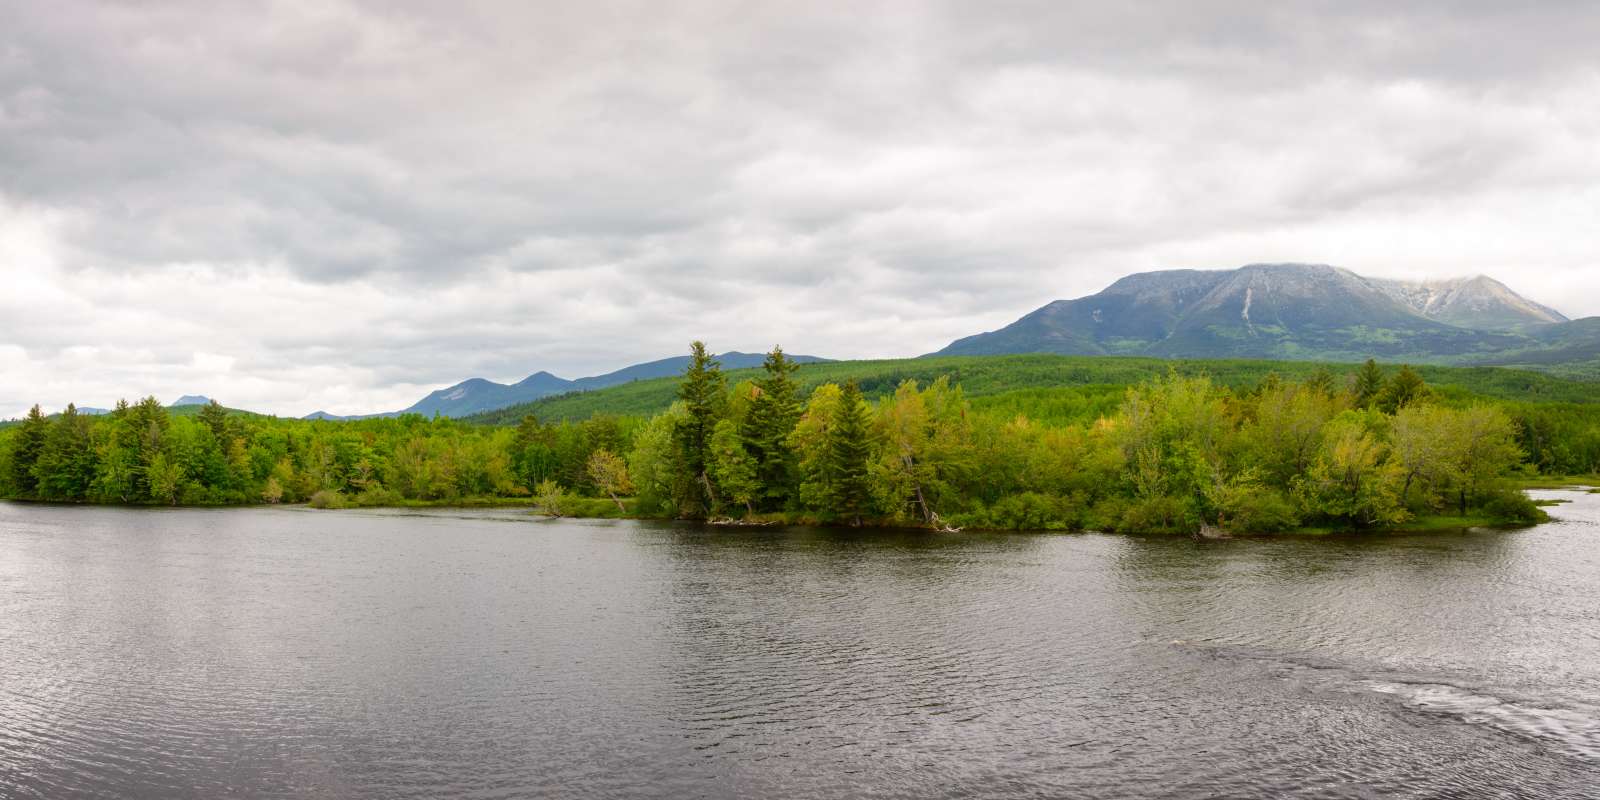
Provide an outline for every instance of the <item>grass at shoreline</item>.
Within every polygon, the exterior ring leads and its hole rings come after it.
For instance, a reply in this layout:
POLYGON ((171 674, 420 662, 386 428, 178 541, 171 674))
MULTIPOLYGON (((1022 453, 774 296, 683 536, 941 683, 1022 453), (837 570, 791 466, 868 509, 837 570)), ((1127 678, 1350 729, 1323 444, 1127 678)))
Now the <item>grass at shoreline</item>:
MULTIPOLYGON (((1461 531, 1472 528, 1517 529, 1540 523, 1501 520, 1483 516, 1427 515, 1394 526, 1367 528, 1324 526, 1304 526, 1280 532, 1229 534, 1228 538, 1262 538, 1356 534, 1377 535, 1461 531)), ((308 503, 284 504, 277 507, 319 510, 437 509, 525 509, 532 515, 547 516, 536 499, 525 497, 466 497, 446 500, 402 500, 377 503, 362 503, 351 497, 337 505, 319 506, 308 503)), ((639 514, 634 511, 632 498, 622 498, 625 510, 619 509, 610 498, 563 497, 561 518, 584 519, 621 519, 671 521, 675 518, 639 514)), ((803 526, 848 528, 805 512, 761 513, 748 520, 705 523, 710 527, 738 528, 803 526)), ((1083 533, 1096 531, 967 527, 954 532, 983 533, 1083 533)), ((1600 477, 1587 476, 1577 482, 1543 481, 1536 485, 1518 485, 1523 489, 1566 489, 1586 482, 1590 486, 1600 486, 1600 477)), ((863 531, 886 530, 941 532, 937 529, 903 523, 872 522, 859 527, 863 531)), ((1127 532, 1127 535, 1182 537, 1186 535, 1127 532)), ((161 505, 136 505, 127 507, 162 509, 174 507, 161 505)), ((178 506, 186 508, 227 508, 236 506, 178 506)), ((246 507, 274 507, 265 503, 246 507)), ((43 505, 62 505, 58 503, 39 503, 43 505)))
POLYGON ((1462 531, 1473 528, 1516 529, 1541 523, 1535 523, 1501 520, 1480 516, 1429 515, 1414 518, 1406 522, 1391 526, 1370 528, 1348 528, 1313 526, 1305 526, 1276 534, 1244 534, 1240 536, 1323 536, 1337 534, 1374 534, 1378 535, 1462 531))
MULTIPOLYGON (((1304 526, 1280 532, 1230 534, 1228 538, 1262 538, 1288 536, 1326 536, 1340 534, 1365 534, 1376 535, 1460 531, 1472 528, 1514 529, 1539 524, 1474 515, 1426 515, 1393 526, 1366 528, 1327 526, 1304 526)), ((623 498, 625 510, 619 510, 614 502, 607 498, 565 497, 560 517, 578 519, 622 519, 670 521, 674 518, 638 514, 633 510, 631 498, 623 498)), ((537 515, 541 510, 540 504, 529 498, 463 498, 449 501, 404 501, 399 503, 364 506, 350 504, 338 508, 524 508, 537 515)), ((847 528, 804 512, 761 513, 744 520, 727 519, 704 523, 711 527, 745 528, 802 526, 847 528)), ((967 527, 958 532, 985 533, 1082 533, 1095 531, 967 527)), ((931 533, 952 532, 903 523, 891 524, 879 521, 861 525, 859 530, 925 530, 931 533)), ((1184 534, 1160 534, 1180 537, 1184 534)), ((1131 535, 1158 535, 1135 533, 1131 535)))
POLYGON ((1523 490, 1537 489, 1543 490, 1582 489, 1593 489, 1600 486, 1600 475, 1580 475, 1576 476, 1543 476, 1515 477, 1507 479, 1515 488, 1523 490))

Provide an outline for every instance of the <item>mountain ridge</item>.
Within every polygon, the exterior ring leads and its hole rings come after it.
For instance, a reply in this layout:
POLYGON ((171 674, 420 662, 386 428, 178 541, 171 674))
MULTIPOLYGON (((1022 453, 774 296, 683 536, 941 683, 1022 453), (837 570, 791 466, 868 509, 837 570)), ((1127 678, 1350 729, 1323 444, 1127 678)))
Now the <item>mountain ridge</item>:
MULTIPOLYGON (((403 410, 365 415, 335 415, 319 410, 302 418, 338 421, 417 414, 432 416, 461 417, 500 409, 555 395, 605 388, 633 381, 680 374, 689 361, 689 355, 669 357, 627 366, 608 373, 568 380, 541 369, 516 383, 504 384, 479 377, 474 377, 435 391, 403 410)), ((715 356, 727 370, 760 366, 766 356, 762 354, 731 351, 715 356)), ((822 363, 830 360, 814 356, 799 355, 789 357, 798 363, 822 363)))
POLYGON ((1166 270, 1125 275, 1097 294, 1048 303, 1002 328, 958 339, 932 355, 978 355, 1037 352, 1082 355, 1145 355, 1172 358, 1275 358, 1297 360, 1414 360, 1420 363, 1458 363, 1537 347, 1550 328, 1573 324, 1559 311, 1525 298, 1488 276, 1422 281, 1370 278, 1327 264, 1251 264, 1229 270, 1166 270))

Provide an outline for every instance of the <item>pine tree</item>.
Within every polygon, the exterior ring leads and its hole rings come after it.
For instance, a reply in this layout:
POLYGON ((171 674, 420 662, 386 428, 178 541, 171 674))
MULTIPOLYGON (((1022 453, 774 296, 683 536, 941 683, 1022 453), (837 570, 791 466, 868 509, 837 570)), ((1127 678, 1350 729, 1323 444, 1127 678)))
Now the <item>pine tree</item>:
POLYGON ((1331 397, 1334 393, 1334 375, 1325 367, 1318 367, 1304 382, 1304 386, 1307 390, 1331 397))
POLYGON ((854 525, 860 525, 863 515, 871 512, 871 486, 869 478, 869 463, 872 457, 872 438, 868 409, 856 384, 852 382, 845 387, 827 434, 827 447, 823 464, 826 512, 836 518, 847 519, 854 525))
POLYGON ((711 453, 710 441, 717 422, 721 417, 727 389, 719 364, 708 352, 703 342, 697 340, 691 344, 691 359, 678 390, 678 397, 685 403, 686 417, 678 424, 675 436, 680 454, 680 464, 698 488, 692 505, 699 507, 700 516, 708 515, 717 505, 716 493, 708 469, 711 453))
POLYGON ((74 404, 69 404, 58 420, 54 423, 34 471, 38 481, 38 495, 45 499, 78 501, 86 498, 96 473, 96 455, 93 447, 89 418, 77 412, 74 404))
POLYGON ((1385 385, 1385 378, 1383 370, 1373 359, 1369 358, 1356 374, 1353 388, 1355 408, 1367 408, 1374 402, 1385 385))
POLYGON ((46 450, 51 431, 51 423, 43 414, 39 406, 34 405, 15 433, 11 453, 11 490, 21 497, 32 498, 37 497, 39 484, 36 467, 46 450))
POLYGON ((1386 413, 1391 414, 1423 398, 1427 392, 1424 379, 1409 366, 1405 365, 1390 379, 1375 399, 1377 406, 1386 413))
POLYGON ((758 380, 741 435, 744 449, 755 462, 755 478, 759 486, 755 502, 767 510, 784 508, 794 496, 797 486, 796 456, 788 440, 801 415, 797 384, 792 376, 800 368, 797 363, 787 358, 780 347, 774 347, 764 361, 765 376, 758 380))
POLYGON ((227 412, 220 404, 213 400, 202 407, 197 417, 199 421, 208 427, 216 438, 219 444, 226 441, 227 412))

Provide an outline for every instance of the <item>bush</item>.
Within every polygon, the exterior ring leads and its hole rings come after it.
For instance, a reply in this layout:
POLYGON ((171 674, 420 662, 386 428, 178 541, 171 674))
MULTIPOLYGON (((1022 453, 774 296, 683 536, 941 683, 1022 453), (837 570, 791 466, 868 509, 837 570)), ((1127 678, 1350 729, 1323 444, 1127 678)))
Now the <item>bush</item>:
POLYGON ((546 479, 538 484, 534 492, 535 501, 543 513, 552 516, 563 516, 567 515, 566 506, 567 496, 560 485, 554 480, 546 479))
POLYGON ((1535 504, 1533 500, 1521 492, 1509 489, 1500 489, 1488 493, 1481 505, 1483 512, 1498 521, 1529 523, 1548 521, 1548 515, 1535 504))
POLYGON ((363 507, 395 506, 404 504, 404 498, 400 493, 383 486, 373 485, 365 489, 349 501, 353 505, 363 507))
POLYGON ((337 509, 346 507, 345 497, 337 491, 324 489, 314 493, 308 501, 309 507, 320 509, 337 509))
POLYGON ((1233 488, 1228 492, 1219 505, 1220 527, 1231 533, 1268 533, 1294 529, 1300 522, 1297 506, 1282 493, 1269 487, 1253 485, 1233 488))
POLYGON ((987 517, 988 527, 1017 530, 1068 530, 1079 524, 1079 517, 1069 500, 1036 492, 1026 492, 1003 497, 990 508, 987 517))
POLYGON ((1169 495, 1157 495, 1133 501, 1127 506, 1115 530, 1123 532, 1146 533, 1169 533, 1192 534, 1200 530, 1201 520, 1192 502, 1169 495))

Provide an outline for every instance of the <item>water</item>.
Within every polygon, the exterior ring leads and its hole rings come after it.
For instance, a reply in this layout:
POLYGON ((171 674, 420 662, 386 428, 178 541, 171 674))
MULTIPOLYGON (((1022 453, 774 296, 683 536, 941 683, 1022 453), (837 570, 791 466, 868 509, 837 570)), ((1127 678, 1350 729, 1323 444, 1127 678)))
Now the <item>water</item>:
POLYGON ((1568 492, 1558 522, 1526 531, 1214 542, 1092 535, 956 535, 808 530, 708 530, 670 524, 536 520, 511 512, 321 512, 295 509, 127 510, 0 504, 0 798, 439 797, 1378 797, 1600 797, 1600 496, 1568 492))

